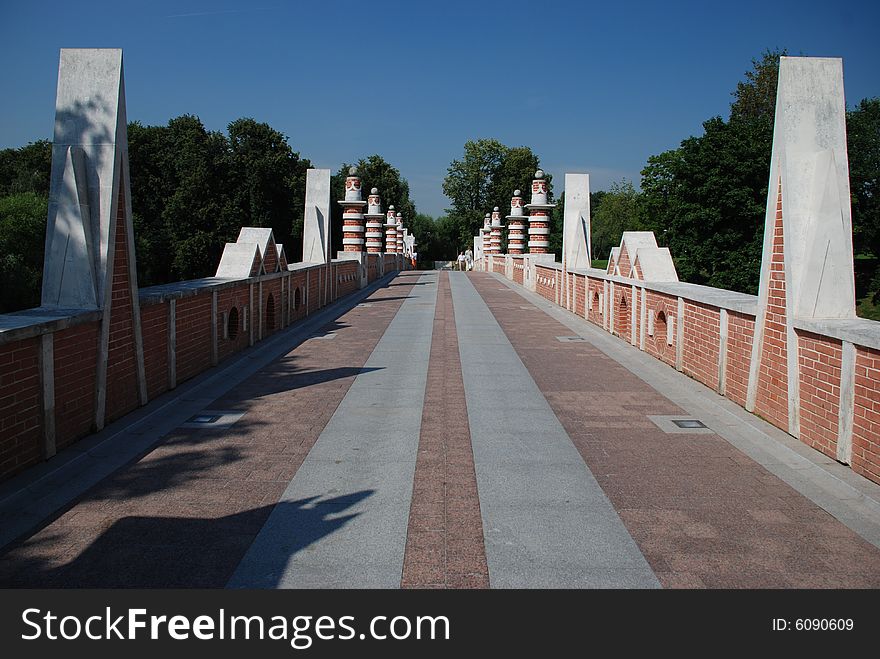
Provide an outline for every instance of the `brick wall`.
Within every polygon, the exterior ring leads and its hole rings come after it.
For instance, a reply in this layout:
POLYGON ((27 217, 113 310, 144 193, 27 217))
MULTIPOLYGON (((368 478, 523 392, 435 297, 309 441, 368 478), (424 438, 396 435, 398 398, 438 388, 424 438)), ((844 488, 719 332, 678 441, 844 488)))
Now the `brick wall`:
POLYGON ((267 274, 275 273, 278 269, 278 263, 277 250, 274 244, 270 243, 263 257, 263 263, 264 269, 267 274))
POLYGON ((786 302, 781 185, 781 181, 778 187, 777 204, 768 287, 768 302, 764 328, 761 366, 759 370, 758 385, 755 412, 780 428, 788 430, 788 383, 787 368, 786 302))
POLYGON ((177 382, 180 383, 198 374, 211 366, 212 349, 211 336, 211 294, 203 294, 176 300, 176 364, 177 382))
POLYGON ((585 295, 585 277, 580 275, 572 275, 573 279, 573 290, 575 298, 573 311, 578 315, 582 317, 585 315, 586 304, 585 295))
POLYGON ((169 302, 154 304, 142 305, 140 309, 142 330, 144 345, 144 362, 148 399, 154 398, 168 389, 168 334, 169 302))
POLYGON ((625 246, 620 248, 620 252, 616 263, 619 274, 624 277, 628 276, 631 268, 631 261, 625 246))
POLYGON ((357 261, 346 261, 339 264, 337 268, 337 277, 338 287, 336 293, 336 298, 343 297, 358 290, 360 274, 359 270, 361 266, 357 261))
POLYGON ((603 281, 591 278, 587 278, 587 284, 592 307, 591 309, 588 302, 587 320, 588 320, 602 327, 603 324, 604 311, 603 308, 603 298, 604 290, 603 281))
POLYGON ((880 482, 880 351, 857 346, 855 364, 854 410, 852 449, 852 469, 876 482, 880 482))
POLYGON ((682 372, 713 388, 717 388, 719 384, 718 370, 720 338, 720 312, 718 308, 687 301, 684 306, 683 359, 682 372))
POLYGON ((0 477, 7 477, 41 460, 42 431, 41 390, 39 364, 40 338, 31 338, 0 346, 0 477))
POLYGON ((732 400, 742 406, 746 405, 750 361, 754 334, 755 318, 741 313, 728 311, 728 320, 727 366, 725 390, 725 395, 732 400))
POLYGON ((105 418, 108 422, 119 418, 139 405, 137 386, 137 362, 135 353, 133 315, 126 226, 125 225, 125 200, 121 181, 115 235, 115 253, 112 276, 109 340, 107 356, 107 379, 106 396, 105 418))
POLYGON ((614 324, 613 333, 629 342, 630 336, 631 295, 628 286, 620 285, 614 286, 614 324))
POLYGON ((676 332, 672 334, 672 343, 668 342, 667 330, 671 320, 674 327, 677 310, 677 298, 648 290, 646 294, 647 313, 646 318, 653 316, 653 337, 646 330, 645 351, 671 366, 675 366, 676 350, 676 332))
POLYGON ((262 338, 267 337, 281 329, 283 304, 281 278, 276 278, 263 283, 262 328, 262 338))
MULTIPOLYGON (((54 342, 55 406, 56 446, 61 449, 95 429, 95 373, 100 327, 100 321, 81 325, 56 332, 53 337, 54 342)), ((115 384, 108 380, 107 387, 111 387, 115 384)))
POLYGON ((535 267, 536 277, 536 290, 537 294, 550 301, 555 302, 555 297, 556 269, 537 266, 535 267))
POLYGON ((840 382, 841 376, 842 346, 840 341, 805 332, 798 332, 798 363, 800 406, 800 440, 831 457, 836 457, 839 425, 840 382))
POLYGON ((522 285, 524 282, 524 268, 523 261, 520 259, 514 261, 513 272, 513 280, 514 282, 522 285))
POLYGON ((251 313, 249 309, 249 284, 241 284, 218 292, 217 315, 218 359, 221 361, 249 346, 249 330, 245 326, 245 317, 250 323, 251 313))

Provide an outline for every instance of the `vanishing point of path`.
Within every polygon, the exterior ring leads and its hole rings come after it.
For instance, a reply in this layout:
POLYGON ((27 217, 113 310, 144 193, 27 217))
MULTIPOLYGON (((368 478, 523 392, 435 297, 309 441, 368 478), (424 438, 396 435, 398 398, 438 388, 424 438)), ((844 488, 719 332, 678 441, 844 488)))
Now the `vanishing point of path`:
POLYGON ((391 278, 250 350, 228 365, 162 398, 59 462, 13 480, 0 493, 0 587, 467 588, 579 588, 880 587, 880 487, 854 476, 675 371, 519 287, 487 273, 409 272, 391 278), (695 417, 711 428, 698 433, 668 433, 650 417, 695 417), (216 419, 214 424, 183 423, 198 411, 216 419))

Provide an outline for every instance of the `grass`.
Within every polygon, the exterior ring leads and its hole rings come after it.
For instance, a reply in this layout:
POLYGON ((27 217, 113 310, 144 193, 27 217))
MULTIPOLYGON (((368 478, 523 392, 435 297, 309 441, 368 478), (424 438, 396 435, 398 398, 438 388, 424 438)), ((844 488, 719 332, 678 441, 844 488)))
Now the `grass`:
POLYGON ((606 270, 608 265, 608 259, 603 260, 599 259, 592 259, 592 267, 604 270, 606 270))

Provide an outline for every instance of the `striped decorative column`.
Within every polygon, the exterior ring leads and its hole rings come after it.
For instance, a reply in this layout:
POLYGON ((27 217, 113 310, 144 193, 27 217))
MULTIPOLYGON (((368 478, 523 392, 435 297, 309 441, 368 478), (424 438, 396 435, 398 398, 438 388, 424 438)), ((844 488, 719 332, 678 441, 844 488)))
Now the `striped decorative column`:
POLYGON ((550 212, 555 205, 547 202, 547 183, 544 177, 544 172, 540 169, 535 172, 535 177, 532 182, 531 201, 525 208, 529 211, 529 240, 528 244, 530 254, 545 254, 549 252, 550 212))
POLYGON ((351 167, 345 182, 345 199, 338 202, 343 208, 343 252, 364 252, 364 221, 363 208, 368 204, 362 200, 361 182, 355 167, 351 167))
POLYGON ((397 233, 396 229, 397 225, 394 206, 393 205, 388 208, 385 225, 386 229, 386 253, 396 253, 397 249, 397 233))
POLYGON ((523 213, 523 200, 520 190, 515 190, 511 202, 510 215, 505 218, 508 220, 508 253, 514 255, 520 255, 524 253, 525 225, 526 219, 523 213))
POLYGON ((383 243, 382 222, 385 216, 381 209, 380 198, 377 188, 372 188, 368 200, 367 214, 364 216, 366 220, 366 249, 368 253, 378 254, 382 252, 383 243))
POLYGON ((483 242, 483 251, 484 255, 488 255, 492 253, 491 248, 491 213, 486 213, 484 220, 484 225, 481 230, 483 242))
POLYGON ((490 245, 493 254, 500 255, 502 252, 501 244, 502 240, 502 230, 505 226, 501 224, 501 219, 499 207, 494 207, 491 217, 490 245))
POLYGON ((396 234, 397 244, 397 252, 401 254, 405 253, 404 252, 404 248, 403 233, 404 228, 402 215, 401 211, 396 213, 397 225, 396 234))

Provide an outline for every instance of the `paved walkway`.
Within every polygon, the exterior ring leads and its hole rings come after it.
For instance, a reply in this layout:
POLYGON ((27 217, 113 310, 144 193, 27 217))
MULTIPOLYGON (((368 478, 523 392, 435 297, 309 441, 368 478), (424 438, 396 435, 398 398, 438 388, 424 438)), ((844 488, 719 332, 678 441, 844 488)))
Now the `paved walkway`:
POLYGON ((319 314, 157 401, 64 456, 0 488, 0 587, 475 587, 880 587, 880 489, 630 346, 493 274, 429 272, 401 274, 319 314), (711 428, 700 433, 668 433, 661 417, 698 418, 711 428), (205 428, 184 424, 193 414, 208 411, 218 420, 205 428))

